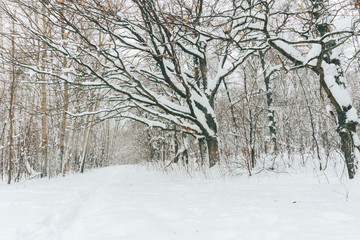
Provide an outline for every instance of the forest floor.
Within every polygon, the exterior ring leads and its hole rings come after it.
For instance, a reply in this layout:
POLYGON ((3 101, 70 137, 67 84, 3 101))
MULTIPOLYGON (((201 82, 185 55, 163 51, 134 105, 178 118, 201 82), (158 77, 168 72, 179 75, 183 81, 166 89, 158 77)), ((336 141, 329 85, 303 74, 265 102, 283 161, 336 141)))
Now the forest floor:
POLYGON ((81 175, 71 175, 64 178, 30 180, 10 185, 0 182, 0 240, 141 240, 145 239, 168 240, 273 240, 277 239, 290 240, 337 240, 341 239, 358 240, 360 235, 360 181, 341 181, 336 178, 330 178, 329 182, 312 174, 264 174, 251 177, 244 176, 230 177, 189 177, 179 172, 167 174, 138 166, 115 166, 91 171, 81 175))

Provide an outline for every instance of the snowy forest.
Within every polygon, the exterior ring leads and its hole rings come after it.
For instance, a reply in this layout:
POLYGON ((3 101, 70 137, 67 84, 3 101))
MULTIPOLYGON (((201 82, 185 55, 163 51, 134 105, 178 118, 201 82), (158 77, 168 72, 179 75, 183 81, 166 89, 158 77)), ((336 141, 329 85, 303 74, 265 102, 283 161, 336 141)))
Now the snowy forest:
POLYGON ((0 240, 228 240, 358 240, 360 235, 360 179, 358 167, 360 159, 360 140, 357 133, 360 104, 360 0, 0 0, 0 240))
POLYGON ((0 168, 1 180, 9 182, 42 177, 64 176, 69 172, 83 172, 88 169, 120 164, 152 163, 166 170, 176 166, 195 170, 220 166, 227 171, 242 172, 251 175, 260 171, 272 171, 309 166, 319 171, 333 171, 334 167, 341 169, 342 177, 353 179, 356 174, 360 156, 359 149, 360 144, 357 134, 359 100, 359 58, 360 2, 351 0, 165 0, 3 0, 1 4, 0 27, 1 37, 0 168))

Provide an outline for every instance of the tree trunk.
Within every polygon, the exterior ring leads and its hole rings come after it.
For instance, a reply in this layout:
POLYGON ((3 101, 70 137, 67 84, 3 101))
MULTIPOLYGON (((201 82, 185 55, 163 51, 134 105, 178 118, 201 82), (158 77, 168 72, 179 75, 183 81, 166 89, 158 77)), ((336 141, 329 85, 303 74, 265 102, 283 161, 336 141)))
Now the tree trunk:
MULTIPOLYGON (((356 126, 358 123, 358 116, 356 111, 352 105, 352 99, 349 92, 347 91, 346 80, 339 56, 338 49, 336 49, 337 42, 333 40, 322 44, 321 56, 322 60, 316 67, 317 72, 320 77, 320 82, 321 86, 325 91, 337 113, 338 128, 337 128, 341 141, 341 149, 344 155, 349 177, 351 180, 357 172, 357 166, 360 159, 360 154, 359 150, 360 146, 359 140, 356 131, 356 126), (348 97, 343 103, 341 98, 345 98, 348 97), (334 96, 333 90, 336 94, 341 96, 334 96), (322 67, 323 63, 327 64, 322 67)), ((314 12, 314 19, 325 17, 324 11, 327 11, 324 4, 324 1, 320 0, 313 0, 318 12, 314 12)), ((325 21, 320 21, 320 23, 315 25, 320 35, 323 36, 330 32, 330 24, 325 21)))
MULTIPOLYGON (((3 147, 1 153, 1 159, 0 168, 1 176, 1 180, 3 180, 5 175, 5 161, 4 157, 5 147, 3 147)), ((2 130, 1 138, 0 139, 2 140, 1 142, 1 146, 5 146, 5 136, 6 124, 5 122, 2 130)))
POLYGON ((254 124, 253 115, 250 106, 249 101, 248 103, 249 121, 249 140, 250 154, 251 164, 251 168, 254 168, 256 164, 255 153, 255 133, 254 124))
MULTIPOLYGON (((87 116, 85 126, 82 150, 81 161, 80 172, 83 173, 84 171, 85 159, 88 147, 90 136, 91 138, 93 126, 94 124, 95 114, 94 114, 92 115, 91 116, 91 121, 90 119, 90 115, 87 116)), ((89 112, 92 112, 94 109, 96 112, 97 108, 97 104, 99 103, 96 103, 94 107, 90 105, 89 112)), ((91 100, 93 100, 95 94, 94 90, 92 93, 91 91, 91 100)), ((96 97, 97 99, 99 95, 101 93, 99 92, 96 97)))
POLYGON ((270 139, 273 145, 273 150, 277 152, 277 142, 276 131, 275 112, 273 106, 272 90, 270 86, 271 75, 275 72, 275 71, 268 73, 266 68, 265 59, 265 55, 266 54, 261 51, 259 51, 260 58, 262 67, 264 80, 266 89, 267 108, 268 114, 268 124, 270 135, 270 139))
MULTIPOLYGON (((44 164, 41 176, 44 177, 48 175, 48 146, 47 125, 47 97, 45 81, 45 74, 41 74, 41 110, 42 114, 41 121, 42 147, 41 145, 42 151, 42 156, 44 163, 44 164)), ((47 57, 46 48, 47 47, 45 42, 43 42, 41 48, 42 52, 40 61, 42 64, 41 69, 44 73, 45 70, 46 58, 47 57)), ((46 22, 46 18, 44 14, 42 21, 43 27, 43 32, 47 32, 46 22)), ((43 8, 44 13, 45 12, 45 8, 43 8)), ((40 43, 39 45, 39 51, 40 49, 40 43)))
POLYGON ((179 150, 179 146, 177 137, 176 126, 174 128, 175 131, 174 134, 172 141, 173 139, 174 149, 174 163, 178 163, 179 157, 179 153, 178 155, 179 150))
POLYGON ((83 143, 82 148, 81 159, 80 172, 83 173, 84 171, 85 161, 88 145, 91 131, 92 125, 91 123, 89 127, 88 128, 89 120, 89 115, 86 120, 86 125, 84 131, 83 143))
POLYGON ((84 172, 85 160, 89 144, 91 136, 93 135, 93 123, 95 115, 93 115, 92 118, 90 125, 87 131, 87 133, 85 133, 84 140, 83 150, 81 158, 81 165, 80 172, 82 173, 84 172))
MULTIPOLYGON (((327 168, 328 160, 330 153, 331 150, 329 137, 328 132, 328 127, 327 118, 322 117, 318 120, 319 122, 319 124, 322 142, 322 146, 325 151, 326 157, 324 165, 324 170, 327 168)), ((322 112, 322 116, 324 116, 329 113, 327 113, 325 98, 324 93, 322 88, 320 88, 321 105, 322 109, 321 114, 322 112)))
MULTIPOLYGON (((13 132, 14 111, 15 91, 15 87, 16 75, 15 66, 16 65, 12 64, 11 69, 11 79, 10 94, 9 115, 9 152, 7 168, 8 180, 8 182, 6 183, 10 184, 11 183, 12 175, 12 171, 13 143, 13 138, 14 130, 13 132)), ((11 38, 12 54, 12 60, 15 61, 15 40, 14 38, 15 24, 13 20, 12 25, 12 30, 13 34, 11 38)))
POLYGON ((355 132, 355 126, 352 126, 353 129, 345 128, 339 128, 338 131, 339 134, 341 139, 341 149, 344 155, 348 173, 349 179, 353 179, 356 173, 357 168, 357 164, 355 156, 355 147, 352 132, 355 132))
POLYGON ((337 58, 331 58, 330 54, 323 60, 329 64, 327 69, 330 73, 326 74, 324 69, 320 67, 318 68, 318 72, 320 76, 320 82, 321 86, 325 91, 335 109, 336 109, 337 115, 338 126, 337 131, 340 137, 341 141, 341 149, 345 157, 345 161, 350 179, 354 178, 357 171, 357 167, 360 156, 359 147, 358 136, 356 132, 357 121, 358 117, 356 111, 350 103, 346 106, 341 105, 338 101, 340 101, 332 94, 332 86, 329 86, 325 80, 325 76, 332 74, 335 80, 335 84, 339 85, 346 91, 346 80, 343 74, 340 62, 337 58), (349 118, 348 113, 352 110, 352 119, 347 119, 349 118), (337 70, 337 75, 334 75, 334 72, 336 73, 337 70))
POLYGON ((209 166, 210 168, 214 166, 220 160, 219 153, 219 144, 218 139, 217 137, 213 137, 209 136, 210 137, 206 137, 206 141, 208 150, 209 164, 209 166))
MULTIPOLYGON (((65 158, 66 160, 63 165, 62 172, 63 177, 65 177, 67 170, 70 169, 70 156, 67 156, 70 154, 66 154, 67 158, 65 158)), ((71 133, 69 137, 70 145, 72 141, 73 144, 74 143, 75 137, 75 130, 74 130, 76 127, 76 121, 73 121, 73 124, 71 133)))
POLYGON ((66 83, 64 83, 64 98, 65 102, 63 108, 62 119, 60 131, 60 151, 59 155, 60 161, 60 172, 63 172, 64 164, 65 147, 65 139, 66 131, 67 119, 67 115, 66 111, 68 111, 69 100, 68 91, 68 84, 66 83))
POLYGON ((200 159, 200 163, 202 167, 206 161, 207 155, 207 151, 205 143, 205 138, 200 138, 199 141, 199 145, 200 159))
POLYGON ((43 74, 41 79, 43 83, 41 85, 41 109, 43 116, 41 117, 41 121, 42 131, 41 129, 42 137, 42 147, 41 145, 42 151, 42 155, 44 163, 44 166, 42 172, 42 177, 44 177, 48 175, 48 156, 47 151, 48 153, 47 144, 48 146, 47 129, 47 118, 46 114, 47 102, 46 87, 44 81, 45 81, 45 77, 43 74))
POLYGON ((347 122, 347 110, 351 110, 349 109, 343 108, 343 110, 338 112, 338 127, 337 131, 340 137, 341 141, 341 149, 344 155, 345 159, 345 163, 347 167, 348 175, 350 179, 353 179, 357 171, 358 164, 359 158, 359 149, 358 142, 355 142, 358 138, 356 131, 357 122, 347 122))
MULTIPOLYGON (((5 136, 6 122, 4 122, 4 123, 1 136, 1 146, 3 146, 1 152, 0 168, 1 180, 3 180, 5 175, 5 164, 4 153, 5 149, 4 145, 5 141, 5 136)), ((0 11, 0 32, 3 32, 3 23, 2 19, 3 19, 2 15, 2 11, 0 11)), ((3 42, 3 38, 0 38, 0 47, 2 50, 4 46, 3 42)), ((5 80, 3 90, 1 94, 2 96, 6 96, 4 94, 5 88, 6 90, 5 84, 5 80)), ((5 68, 3 62, 2 66, 3 70, 5 68)))
POLYGON ((14 109, 14 105, 15 85, 15 75, 14 66, 11 67, 13 68, 12 75, 12 81, 10 91, 10 97, 9 116, 9 126, 10 124, 9 131, 9 152, 7 168, 8 180, 8 182, 6 183, 10 184, 11 183, 12 175, 12 167, 13 141, 13 128, 14 112, 13 107, 14 109))
MULTIPOLYGON (((69 87, 67 82, 64 82, 64 103, 63 107, 62 120, 60 130, 60 142, 59 147, 60 153, 59 151, 60 164, 59 169, 60 167, 60 172, 64 174, 64 169, 65 165, 64 160, 65 150, 65 138, 66 132, 67 118, 67 114, 69 103, 69 97, 68 90, 69 92, 69 87)), ((63 40, 66 40, 65 30, 65 26, 64 25, 61 29, 61 35, 63 40)), ((64 58, 62 66, 64 67, 62 68, 66 68, 68 67, 67 58, 64 58)), ((67 79, 68 75, 68 72, 65 72, 65 76, 67 79)))

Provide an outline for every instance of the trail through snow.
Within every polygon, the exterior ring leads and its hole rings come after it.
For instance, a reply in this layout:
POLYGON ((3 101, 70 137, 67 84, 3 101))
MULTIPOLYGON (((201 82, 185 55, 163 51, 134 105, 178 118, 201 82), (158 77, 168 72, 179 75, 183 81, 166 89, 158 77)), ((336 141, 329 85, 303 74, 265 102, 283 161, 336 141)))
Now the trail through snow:
POLYGON ((359 225, 360 215, 360 182, 346 183, 346 186, 335 180, 330 183, 319 183, 315 177, 293 176, 286 175, 282 176, 269 175, 258 177, 231 177, 224 179, 216 179, 188 178, 149 171, 142 167, 130 166, 116 166, 97 170, 81 175, 74 175, 64 178, 35 180, 9 185, 0 182, 0 240, 140 240, 145 239, 168 240, 275 240, 279 239, 288 240, 337 240, 341 239, 354 240, 360 239, 360 229, 359 225), (349 192, 349 199, 345 197, 349 192))

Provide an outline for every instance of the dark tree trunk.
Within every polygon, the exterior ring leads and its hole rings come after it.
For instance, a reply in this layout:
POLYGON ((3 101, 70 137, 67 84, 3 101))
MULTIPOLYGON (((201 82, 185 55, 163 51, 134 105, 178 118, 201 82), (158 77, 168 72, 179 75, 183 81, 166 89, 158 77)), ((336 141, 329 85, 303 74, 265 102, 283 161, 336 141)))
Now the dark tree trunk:
POLYGON ((200 162, 202 166, 206 161, 207 151, 205 143, 206 143, 205 140, 205 138, 201 138, 200 140, 199 138, 199 146, 200 158, 200 162))
POLYGON ((175 127, 175 131, 173 139, 174 149, 174 163, 178 163, 179 157, 179 146, 177 138, 176 129, 175 127))
POLYGON ((341 149, 344 155, 348 173, 349 179, 353 179, 356 173, 357 169, 357 162, 355 153, 357 146, 355 144, 353 136, 356 134, 356 123, 347 123, 346 120, 346 111, 340 111, 342 112, 338 112, 338 122, 339 120, 338 126, 337 133, 338 131, 341 141, 341 149))
POLYGON ((219 162, 220 157, 219 156, 219 145, 218 138, 216 137, 210 137, 210 136, 206 138, 207 148, 208 148, 209 162, 209 166, 210 168, 214 166, 217 162, 219 162))
MULTIPOLYGON (((354 140, 354 136, 358 137, 357 136, 356 131, 356 127, 359 122, 353 121, 349 121, 347 118, 347 113, 354 107, 350 105, 348 106, 341 106, 333 95, 329 87, 326 83, 324 77, 325 76, 324 69, 320 68, 319 70, 320 80, 321 85, 327 94, 332 104, 336 110, 337 114, 338 127, 337 130, 341 140, 341 149, 344 155, 347 168, 350 179, 354 178, 357 168, 357 157, 355 152, 359 150, 354 140)), ((336 61, 338 59, 330 59, 328 60, 325 59, 325 61, 330 61, 330 64, 335 64, 334 68, 338 70, 338 75, 334 77, 339 85, 343 84, 345 87, 345 83, 340 80, 340 78, 343 74, 341 70, 340 62, 336 61)))
MULTIPOLYGON (((335 98, 331 90, 331 86, 326 83, 325 78, 326 74, 324 69, 318 63, 317 70, 320 77, 320 81, 321 85, 327 94, 332 104, 336 110, 338 119, 338 126, 337 131, 339 134, 341 141, 341 149, 344 155, 349 177, 350 179, 354 178, 357 168, 357 160, 356 151, 359 151, 359 146, 356 146, 354 139, 356 135, 356 126, 358 122, 353 120, 349 121, 347 114, 353 107, 351 104, 344 106, 339 103, 339 99, 335 98)), ((333 74, 335 79, 335 83, 341 87, 346 89, 346 83, 343 79, 345 75, 341 66, 341 62, 337 55, 333 55, 334 47, 335 49, 337 43, 333 40, 323 44, 321 53, 323 61, 327 63, 331 67, 330 74, 333 74)), ((322 15, 320 11, 326 11, 323 0, 312 0, 314 5, 314 19, 320 19, 322 15)), ((329 24, 320 22, 315 25, 320 35, 323 36, 330 32, 329 24)))
POLYGON ((348 173, 349 179, 353 179, 356 173, 355 156, 354 157, 355 146, 353 143, 353 138, 351 132, 347 129, 342 128, 338 130, 341 140, 341 149, 344 155, 348 173))
POLYGON ((255 151, 255 131, 254 126, 253 115, 251 109, 249 109, 249 141, 251 165, 251 168, 254 168, 256 166, 255 151))
POLYGON ((185 149, 182 156, 184 166, 186 164, 187 166, 189 162, 188 151, 189 150, 185 149))

